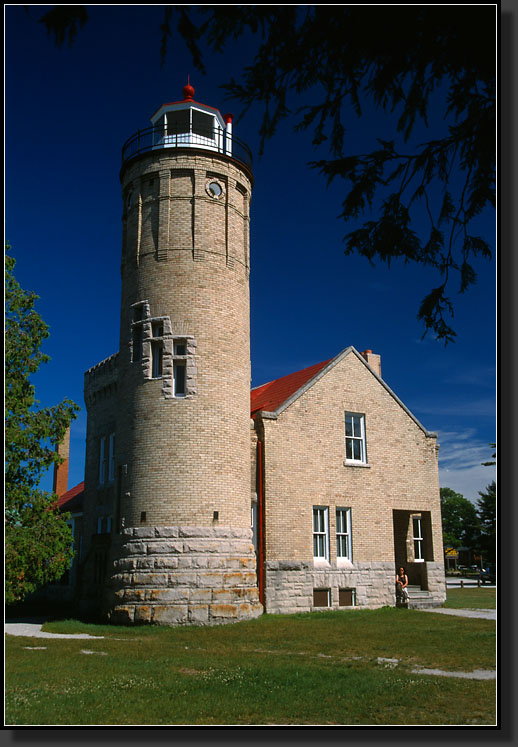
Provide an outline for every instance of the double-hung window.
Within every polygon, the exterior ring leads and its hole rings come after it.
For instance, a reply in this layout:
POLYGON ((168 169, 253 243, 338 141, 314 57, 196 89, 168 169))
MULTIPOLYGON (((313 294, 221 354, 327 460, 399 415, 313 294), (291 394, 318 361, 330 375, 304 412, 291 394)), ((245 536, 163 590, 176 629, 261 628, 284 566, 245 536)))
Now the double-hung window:
POLYGON ((329 532, 328 509, 327 507, 313 507, 313 537, 314 559, 327 560, 329 559, 329 532))
POLYGON ((337 558, 352 561, 351 528, 351 508, 336 508, 336 536, 337 558))
POLYGON ((424 542, 422 521, 421 517, 413 517, 413 530, 414 552, 414 561, 419 562, 424 561, 424 542))
POLYGON ((365 422, 365 417, 363 414, 347 412, 345 414, 345 430, 346 452, 346 461, 366 464, 367 460, 366 455, 365 422))

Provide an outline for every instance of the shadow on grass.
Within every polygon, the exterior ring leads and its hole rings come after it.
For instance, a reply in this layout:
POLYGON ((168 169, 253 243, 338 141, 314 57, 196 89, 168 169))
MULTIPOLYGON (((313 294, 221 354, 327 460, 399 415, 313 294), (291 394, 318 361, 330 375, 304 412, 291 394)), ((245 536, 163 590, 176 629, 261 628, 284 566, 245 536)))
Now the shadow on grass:
POLYGON ((82 614, 74 603, 62 603, 30 598, 22 602, 5 606, 5 623, 30 623, 43 624, 46 622, 56 622, 64 620, 74 619, 85 624, 106 624, 106 620, 99 615, 87 614, 82 614))

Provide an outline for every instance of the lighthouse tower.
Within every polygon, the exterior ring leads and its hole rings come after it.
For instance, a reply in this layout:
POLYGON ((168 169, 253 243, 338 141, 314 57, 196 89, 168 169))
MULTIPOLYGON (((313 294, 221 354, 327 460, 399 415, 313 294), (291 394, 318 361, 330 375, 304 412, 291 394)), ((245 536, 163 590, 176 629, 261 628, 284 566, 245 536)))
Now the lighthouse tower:
MULTIPOLYGON (((250 618, 260 614, 251 524, 250 424, 249 215, 252 181, 249 149, 232 135, 232 117, 196 101, 194 87, 186 85, 181 101, 163 104, 151 118, 151 126, 130 138, 123 147, 120 177, 122 188, 122 281, 119 353, 88 372, 84 391, 91 410, 97 408, 96 418, 106 420, 99 464, 104 482, 112 478, 111 537, 104 587, 104 608, 112 622, 175 624, 210 624, 250 618), (112 383, 105 406, 98 395, 107 377, 112 383)), ((100 432, 90 429, 90 441, 100 432)))

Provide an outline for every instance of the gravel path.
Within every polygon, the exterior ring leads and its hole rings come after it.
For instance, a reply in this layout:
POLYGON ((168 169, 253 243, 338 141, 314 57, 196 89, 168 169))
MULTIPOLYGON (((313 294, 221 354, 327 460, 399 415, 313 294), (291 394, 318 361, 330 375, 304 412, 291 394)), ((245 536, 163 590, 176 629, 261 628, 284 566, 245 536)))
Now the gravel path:
POLYGON ((101 639, 105 636, 93 636, 85 633, 71 634, 65 634, 45 632, 41 630, 44 620, 22 620, 18 621, 5 622, 4 628, 6 634, 16 636, 22 636, 38 638, 60 638, 83 639, 101 639))
POLYGON ((432 609, 420 609, 419 611, 429 612, 449 615, 492 620, 496 620, 496 609, 459 609, 437 608, 432 609))

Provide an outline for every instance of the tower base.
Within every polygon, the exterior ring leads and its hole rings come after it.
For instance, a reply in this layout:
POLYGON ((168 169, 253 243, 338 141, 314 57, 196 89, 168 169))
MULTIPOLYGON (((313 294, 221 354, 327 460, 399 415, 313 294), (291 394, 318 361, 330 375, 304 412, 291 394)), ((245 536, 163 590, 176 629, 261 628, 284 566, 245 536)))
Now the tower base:
POLYGON ((256 573, 256 561, 251 530, 228 527, 207 527, 178 526, 174 527, 142 527, 126 528, 114 538, 111 550, 111 575, 108 579, 103 607, 110 622, 115 624, 210 625, 241 621, 261 616, 263 608, 259 601, 256 573))

